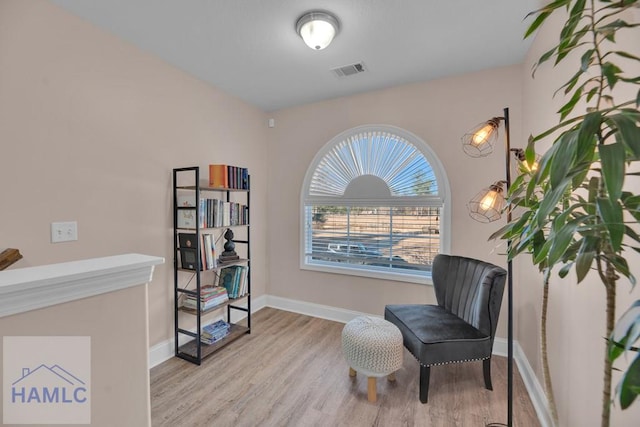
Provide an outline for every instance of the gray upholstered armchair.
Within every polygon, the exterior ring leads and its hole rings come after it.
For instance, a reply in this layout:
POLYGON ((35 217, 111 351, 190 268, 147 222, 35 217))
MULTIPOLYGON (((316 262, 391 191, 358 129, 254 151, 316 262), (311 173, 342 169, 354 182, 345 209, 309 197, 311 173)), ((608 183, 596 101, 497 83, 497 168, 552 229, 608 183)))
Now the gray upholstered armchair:
POLYGON ((506 271, 502 268, 482 261, 464 257, 439 254, 434 258, 432 277, 437 301, 437 305, 414 304, 406 305, 386 305, 384 318, 396 325, 402 333, 404 345, 416 358, 420 364, 420 401, 425 404, 428 399, 429 376, 431 366, 450 363, 482 360, 485 384, 487 389, 492 390, 490 365, 493 343, 505 285, 506 271))

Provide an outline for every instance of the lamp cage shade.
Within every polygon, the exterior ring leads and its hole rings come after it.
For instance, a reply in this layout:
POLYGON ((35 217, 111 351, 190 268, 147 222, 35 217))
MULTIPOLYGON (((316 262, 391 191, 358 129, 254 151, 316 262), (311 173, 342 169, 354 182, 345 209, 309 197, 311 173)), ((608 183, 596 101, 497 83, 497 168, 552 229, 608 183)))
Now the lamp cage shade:
POLYGON ((483 157, 488 155, 493 152, 493 146, 499 136, 499 127, 501 118, 495 117, 476 126, 468 132, 462 136, 463 151, 472 157, 483 157))
POLYGON ((487 223, 500 219, 506 203, 503 193, 503 181, 500 181, 486 188, 477 193, 471 201, 467 205, 471 217, 477 221, 487 223))

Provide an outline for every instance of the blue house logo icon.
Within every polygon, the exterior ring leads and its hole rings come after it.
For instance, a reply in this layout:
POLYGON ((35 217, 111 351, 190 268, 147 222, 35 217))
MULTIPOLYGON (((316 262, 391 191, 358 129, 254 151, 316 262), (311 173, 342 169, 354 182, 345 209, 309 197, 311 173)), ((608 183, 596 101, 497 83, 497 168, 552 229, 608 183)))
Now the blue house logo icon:
POLYGON ((47 366, 42 364, 33 369, 27 368, 22 368, 22 376, 17 380, 11 384, 11 403, 20 404, 88 404, 86 383, 59 365, 47 366))

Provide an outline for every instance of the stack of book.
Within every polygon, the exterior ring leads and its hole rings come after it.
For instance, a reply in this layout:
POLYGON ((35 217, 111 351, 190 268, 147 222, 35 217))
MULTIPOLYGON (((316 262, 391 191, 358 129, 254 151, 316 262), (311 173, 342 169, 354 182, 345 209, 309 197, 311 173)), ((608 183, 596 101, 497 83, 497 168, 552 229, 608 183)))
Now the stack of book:
MULTIPOLYGON (((213 228, 248 224, 248 206, 241 203, 212 198, 201 198, 197 207, 198 220, 200 228, 213 228)), ((196 208, 195 197, 192 195, 178 195, 177 204, 177 227, 181 229, 191 229, 196 228, 196 208)))
MULTIPOLYGON (((197 235, 193 233, 178 233, 179 247, 180 252, 181 268, 194 270, 196 269, 198 253, 197 250, 197 235)), ((215 239, 213 235, 209 234, 202 234, 200 245, 200 260, 201 270, 209 270, 217 267, 217 260, 215 246, 215 239)))
POLYGON ((221 164, 209 165, 209 185, 212 187, 236 189, 243 189, 247 190, 249 187, 249 176, 247 168, 221 164))
POLYGON ((235 299, 243 296, 248 293, 248 279, 247 281, 249 267, 245 265, 233 265, 231 266, 225 267, 220 270, 219 282, 219 286, 224 287, 227 291, 229 298, 235 299))
POLYGON ((228 294, 226 288, 218 286, 205 286, 201 288, 200 297, 196 299, 196 296, 186 295, 183 304, 184 307, 189 309, 196 310, 198 302, 199 301, 201 310, 204 311, 219 305, 229 300, 228 294))
POLYGON ((221 340, 229 334, 230 326, 228 323, 222 320, 220 320, 208 325, 203 327, 201 334, 201 342, 209 345, 217 342, 221 340))

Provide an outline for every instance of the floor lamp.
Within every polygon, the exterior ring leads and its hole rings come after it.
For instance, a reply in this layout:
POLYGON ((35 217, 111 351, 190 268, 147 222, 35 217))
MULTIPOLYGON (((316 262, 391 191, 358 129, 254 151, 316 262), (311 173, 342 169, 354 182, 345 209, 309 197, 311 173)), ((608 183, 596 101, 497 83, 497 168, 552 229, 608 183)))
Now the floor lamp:
MULTIPOLYGON (((511 154, 513 150, 519 159, 524 159, 524 152, 520 149, 511 150, 510 143, 509 112, 508 108, 504 108, 504 117, 495 117, 478 125, 462 137, 463 150, 472 157, 483 157, 489 155, 493 150, 494 143, 498 140, 500 123, 504 121, 505 133, 505 180, 500 180, 478 193, 467 205, 471 217, 478 221, 487 223, 497 220, 501 217, 505 204, 505 199, 504 195, 511 185, 511 154)), ((513 295, 512 262, 509 258, 507 270, 508 316, 508 331, 507 380, 508 384, 507 397, 508 401, 507 416, 507 426, 512 427, 513 415, 513 295)), ((511 222, 511 211, 507 208, 507 222, 511 222)), ((487 426, 494 426, 505 425, 499 423, 492 423, 487 426)), ((507 249, 510 249, 511 241, 507 240, 507 249)))

